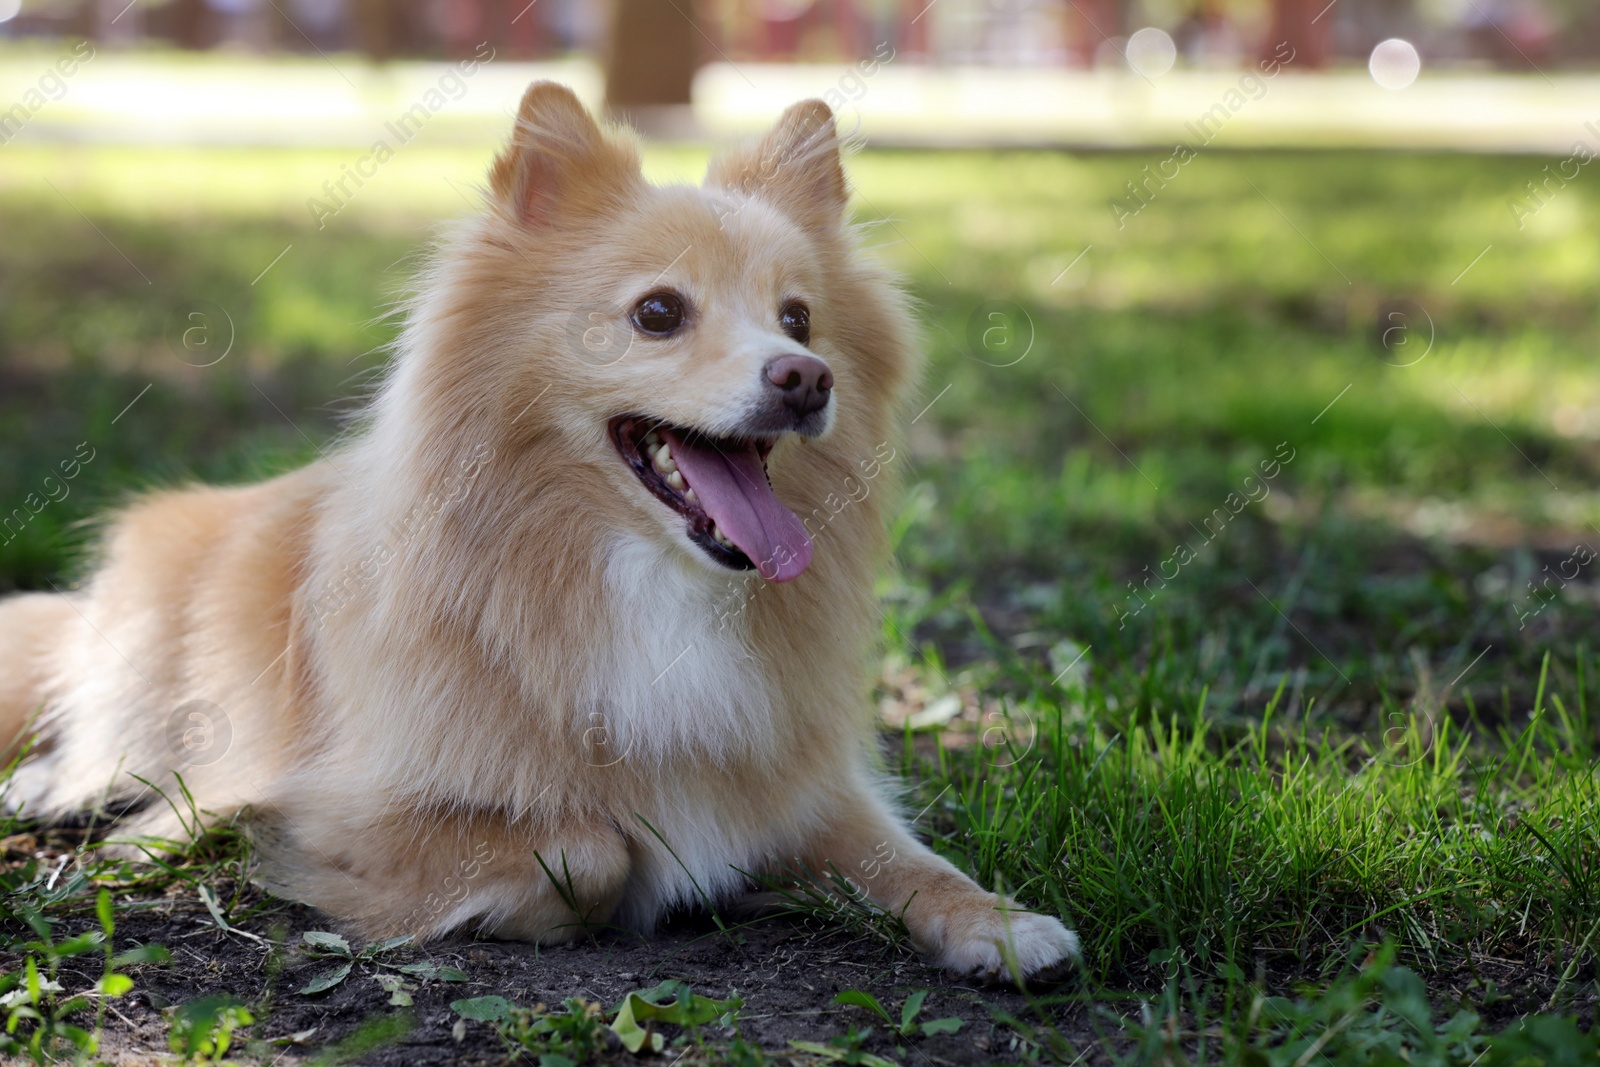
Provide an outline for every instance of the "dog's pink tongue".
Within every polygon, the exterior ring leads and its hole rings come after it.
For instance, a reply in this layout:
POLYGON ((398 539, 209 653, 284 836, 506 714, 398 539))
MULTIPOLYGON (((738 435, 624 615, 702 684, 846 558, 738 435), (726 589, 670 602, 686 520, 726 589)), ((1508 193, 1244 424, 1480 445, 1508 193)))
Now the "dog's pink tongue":
POLYGON ((739 450, 719 448, 707 443, 689 442, 669 430, 664 430, 675 462, 703 508, 727 538, 752 561, 764 578, 778 582, 789 581, 805 571, 813 555, 813 544, 800 519, 776 498, 766 479, 761 458, 753 445, 739 450))

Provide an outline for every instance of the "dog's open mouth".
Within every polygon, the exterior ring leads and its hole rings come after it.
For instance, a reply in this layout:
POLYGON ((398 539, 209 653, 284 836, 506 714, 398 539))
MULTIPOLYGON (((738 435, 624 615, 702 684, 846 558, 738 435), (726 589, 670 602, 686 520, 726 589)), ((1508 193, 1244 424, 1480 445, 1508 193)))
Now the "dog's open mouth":
POLYGON ((765 579, 780 582, 791 580, 807 569, 814 548, 801 520, 775 496, 766 472, 766 460, 774 441, 769 438, 716 438, 641 415, 624 415, 611 421, 611 434, 620 455, 650 492, 687 520, 689 538, 712 559, 733 569, 757 569, 765 579))

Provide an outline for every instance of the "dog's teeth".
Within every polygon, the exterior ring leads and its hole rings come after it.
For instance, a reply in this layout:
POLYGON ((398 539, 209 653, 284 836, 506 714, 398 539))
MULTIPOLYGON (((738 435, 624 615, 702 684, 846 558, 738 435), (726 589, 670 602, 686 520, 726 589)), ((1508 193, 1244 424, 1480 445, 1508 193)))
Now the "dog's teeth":
POLYGON ((681 473, 674 468, 667 475, 665 480, 670 487, 680 492, 686 490, 687 484, 681 473))
POLYGON ((687 502, 692 503, 697 503, 697 497, 692 487, 686 489, 684 492, 684 497, 687 502))
POLYGON ((721 545, 728 548, 733 548, 732 544, 715 524, 713 524, 710 531, 714 540, 721 545))
POLYGON ((677 466, 668 445, 662 445, 652 456, 652 463, 656 470, 663 474, 670 474, 677 471, 677 466))

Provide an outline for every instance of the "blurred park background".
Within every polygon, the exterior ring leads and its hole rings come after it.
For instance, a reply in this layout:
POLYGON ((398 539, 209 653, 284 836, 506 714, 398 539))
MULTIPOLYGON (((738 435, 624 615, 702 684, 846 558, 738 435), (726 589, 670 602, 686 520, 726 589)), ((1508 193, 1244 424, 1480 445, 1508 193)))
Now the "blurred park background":
POLYGON ((652 135, 646 167, 655 179, 696 181, 714 145, 762 129, 795 98, 824 96, 853 140, 856 217, 920 302, 932 362, 913 435, 888 636, 948 690, 964 664, 1081 671, 1151 709, 1190 707, 1206 691, 1212 716, 1249 720, 1285 679, 1291 715, 1315 708, 1381 742, 1385 715, 1462 713, 1488 700, 1510 716, 1550 651, 1557 671, 1578 671, 1600 610, 1593 546, 1600 546, 1600 415, 1597 184, 1591 160, 1600 150, 1600 10, 1574 0, 421 0, 0 0, 0 591, 66 584, 93 529, 82 521, 143 485, 258 476, 315 456, 381 369, 397 324, 383 312, 404 291, 435 226, 474 207, 478 184, 528 80, 550 76, 652 135))

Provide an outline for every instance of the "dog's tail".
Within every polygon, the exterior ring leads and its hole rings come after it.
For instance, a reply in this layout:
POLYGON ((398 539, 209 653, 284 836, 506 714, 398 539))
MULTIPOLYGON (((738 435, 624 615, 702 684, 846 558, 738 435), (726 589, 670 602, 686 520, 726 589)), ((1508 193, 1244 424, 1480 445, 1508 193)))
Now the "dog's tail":
POLYGON ((32 736, 49 697, 48 688, 52 655, 64 644, 74 609, 64 594, 25 594, 0 600, 0 766, 8 765, 32 736))

